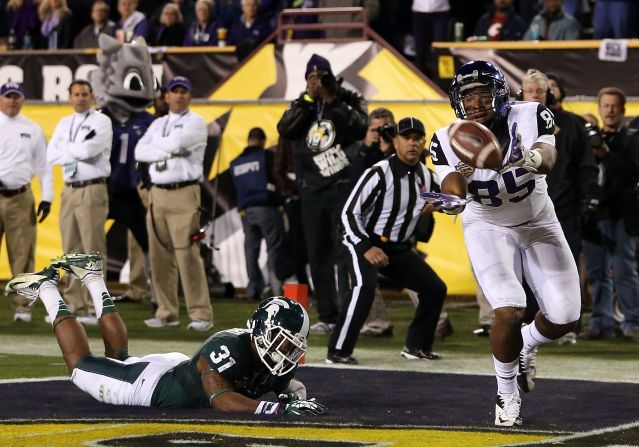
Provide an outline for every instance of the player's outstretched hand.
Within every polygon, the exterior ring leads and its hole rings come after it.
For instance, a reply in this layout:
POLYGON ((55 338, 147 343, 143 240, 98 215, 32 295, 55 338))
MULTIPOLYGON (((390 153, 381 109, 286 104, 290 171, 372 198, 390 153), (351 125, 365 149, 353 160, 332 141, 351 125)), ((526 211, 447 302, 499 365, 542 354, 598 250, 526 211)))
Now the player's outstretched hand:
POLYGON ((326 407, 314 398, 308 400, 296 400, 290 403, 281 406, 282 410, 281 413, 288 414, 304 416, 318 416, 324 414, 326 411, 326 407))
POLYGON ((446 214, 453 215, 459 214, 464 210, 465 206, 468 202, 468 199, 463 199, 457 196, 448 194, 431 192, 421 193, 421 197, 429 204, 433 207, 434 211, 442 212, 446 214))
POLYGON ((289 404, 295 401, 300 400, 300 397, 295 393, 292 392, 288 393, 282 393, 278 395, 278 401, 283 404, 289 404))
POLYGON ((507 163, 501 168, 500 172, 512 167, 520 167, 525 169, 530 172, 536 173, 541 165, 542 163, 542 157, 538 150, 526 148, 521 141, 521 135, 516 134, 512 150, 507 163))

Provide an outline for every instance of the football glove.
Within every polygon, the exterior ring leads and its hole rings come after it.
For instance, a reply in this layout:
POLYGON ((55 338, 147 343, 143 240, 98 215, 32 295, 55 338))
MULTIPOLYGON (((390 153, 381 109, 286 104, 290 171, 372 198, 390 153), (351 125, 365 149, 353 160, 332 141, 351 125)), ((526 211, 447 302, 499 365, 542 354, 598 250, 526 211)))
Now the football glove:
POLYGON ((514 137, 512 150, 507 163, 501 168, 500 172, 512 167, 520 167, 525 169, 530 172, 536 173, 541 165, 542 163, 542 157, 539 151, 533 149, 529 149, 524 146, 521 141, 521 136, 517 133, 514 137))
POLYGON ((324 414, 326 411, 326 407, 322 404, 318 402, 315 398, 308 400, 301 400, 299 399, 287 404, 280 404, 280 413, 296 415, 303 416, 316 416, 324 414))
POLYGON ((290 392, 292 393, 283 393, 278 395, 278 401, 283 404, 288 404, 301 399, 300 398, 296 393, 290 392))
POLYGON ((467 199, 463 199, 457 196, 441 193, 427 192, 420 195, 427 203, 433 206, 435 211, 441 212, 450 215, 455 215, 461 213, 464 209, 469 200, 467 199))

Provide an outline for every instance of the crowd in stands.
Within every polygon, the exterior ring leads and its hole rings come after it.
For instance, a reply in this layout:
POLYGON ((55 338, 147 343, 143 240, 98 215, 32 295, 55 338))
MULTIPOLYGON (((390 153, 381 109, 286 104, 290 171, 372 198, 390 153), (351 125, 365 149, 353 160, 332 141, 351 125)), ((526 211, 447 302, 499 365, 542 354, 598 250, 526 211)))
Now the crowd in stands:
MULTIPOLYGON (((434 41, 469 40, 560 40, 616 38, 634 38, 637 34, 639 15, 637 2, 629 0, 479 0, 470 2, 462 0, 403 0, 397 1, 357 0, 175 0, 158 2, 145 0, 1 0, 0 5, 0 38, 6 39, 9 49, 59 49, 96 47, 98 33, 106 33, 126 42, 141 35, 153 46, 178 46, 231 45, 237 47, 241 58, 270 36, 277 26, 277 14, 286 8, 365 7, 371 27, 396 48, 410 58, 415 58, 417 66, 427 71, 430 44, 434 41)), ((360 31, 353 29, 336 30, 329 29, 321 31, 294 31, 289 38, 356 37, 360 31)), ((298 21, 340 22, 352 20, 352 15, 299 17, 298 21)))

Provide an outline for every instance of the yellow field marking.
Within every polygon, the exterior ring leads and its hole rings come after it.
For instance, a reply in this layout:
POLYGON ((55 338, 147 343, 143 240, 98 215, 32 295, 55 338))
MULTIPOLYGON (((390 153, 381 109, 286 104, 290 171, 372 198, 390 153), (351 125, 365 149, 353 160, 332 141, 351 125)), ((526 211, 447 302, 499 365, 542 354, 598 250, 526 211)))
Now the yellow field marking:
POLYGON ((375 443, 379 445, 409 447, 447 446, 486 447, 538 441, 548 439, 554 435, 494 432, 458 431, 408 428, 404 429, 378 429, 352 428, 278 427, 263 425, 247 425, 171 423, 164 424, 158 423, 102 424, 93 422, 89 424, 0 424, 0 447, 11 446, 31 447, 36 446, 67 447, 71 445, 83 445, 101 440, 134 436, 150 436, 168 433, 193 432, 260 438, 355 441, 375 443))

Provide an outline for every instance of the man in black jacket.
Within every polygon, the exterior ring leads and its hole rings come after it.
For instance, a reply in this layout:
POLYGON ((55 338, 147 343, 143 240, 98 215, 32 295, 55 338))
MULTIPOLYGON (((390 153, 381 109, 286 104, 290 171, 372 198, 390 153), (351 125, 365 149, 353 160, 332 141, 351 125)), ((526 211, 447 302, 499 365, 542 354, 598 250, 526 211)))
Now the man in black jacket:
POLYGON ((333 74, 328 60, 314 53, 308 62, 306 72, 307 89, 287 109, 277 126, 281 137, 292 141, 300 191, 303 225, 315 295, 320 322, 310 327, 313 332, 329 332, 337 321, 338 309, 336 301, 335 267, 340 209, 350 192, 348 170, 353 155, 348 153, 356 141, 364 137, 367 127, 366 105, 361 97, 341 87, 333 74))
POLYGON ((600 220, 598 225, 601 235, 601 245, 584 241, 584 251, 588 278, 592 289, 593 307, 588 338, 614 338, 615 321, 613 315, 613 280, 608 269, 611 264, 614 272, 614 285, 624 319, 620 324, 623 335, 635 341, 639 341, 639 279, 635 257, 639 232, 639 203, 636 186, 639 180, 639 134, 624 125, 626 95, 622 90, 614 87, 605 87, 598 94, 598 111, 603 123, 603 135, 593 149, 597 162, 604 167, 605 176, 600 207, 600 220))
POLYGON ((512 41, 521 40, 527 28, 527 26, 523 19, 517 14, 513 7, 513 0, 494 0, 494 10, 487 12, 480 17, 475 26, 474 35, 467 40, 512 41))

